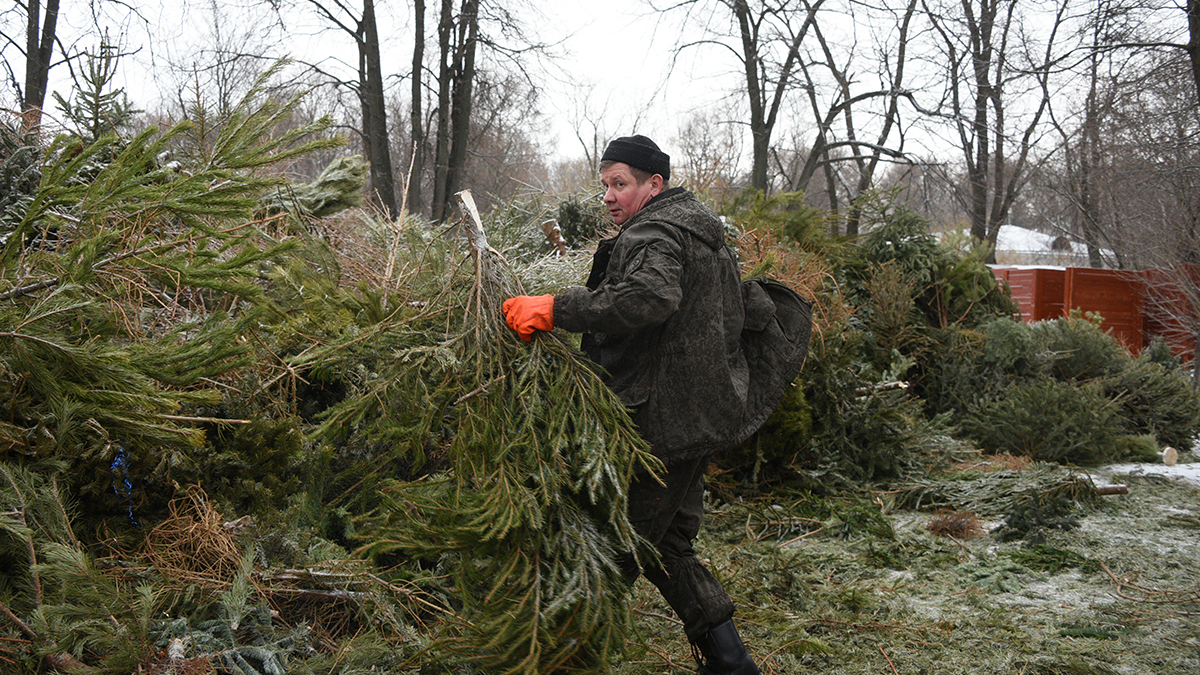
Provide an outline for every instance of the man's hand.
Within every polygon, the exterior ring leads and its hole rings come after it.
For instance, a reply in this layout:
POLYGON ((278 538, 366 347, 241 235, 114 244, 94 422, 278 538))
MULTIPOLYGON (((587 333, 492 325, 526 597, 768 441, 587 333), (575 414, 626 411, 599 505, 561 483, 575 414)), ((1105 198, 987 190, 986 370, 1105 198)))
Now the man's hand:
POLYGON ((536 330, 549 331, 553 329, 553 318, 554 296, 549 294, 541 296, 515 296, 504 301, 502 307, 508 325, 525 341, 530 341, 536 330))

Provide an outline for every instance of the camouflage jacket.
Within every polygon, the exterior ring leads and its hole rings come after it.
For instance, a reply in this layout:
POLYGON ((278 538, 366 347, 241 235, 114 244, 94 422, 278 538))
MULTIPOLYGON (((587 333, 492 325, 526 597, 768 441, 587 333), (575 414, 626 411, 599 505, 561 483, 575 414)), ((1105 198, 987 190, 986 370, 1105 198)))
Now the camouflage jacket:
POLYGON ((630 409, 640 432, 664 463, 696 457, 734 445, 745 414, 748 378, 747 365, 739 341, 745 317, 737 256, 726 243, 722 220, 687 191, 676 187, 654 198, 624 224, 618 236, 599 242, 586 287, 572 287, 555 297, 553 325, 583 334, 582 347, 606 372, 606 382, 630 409))

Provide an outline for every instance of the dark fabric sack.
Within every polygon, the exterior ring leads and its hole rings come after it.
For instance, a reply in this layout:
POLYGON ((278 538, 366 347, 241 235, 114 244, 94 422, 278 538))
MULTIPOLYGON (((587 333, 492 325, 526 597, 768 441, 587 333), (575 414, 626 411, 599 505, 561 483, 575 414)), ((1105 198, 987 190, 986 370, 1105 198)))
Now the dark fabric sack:
POLYGON ((737 439, 739 445, 756 432, 775 410, 783 394, 799 374, 808 351, 812 325, 811 304, 783 283, 766 277, 756 277, 742 281, 743 298, 745 307, 745 324, 740 338, 749 369, 749 378, 745 421, 737 439))

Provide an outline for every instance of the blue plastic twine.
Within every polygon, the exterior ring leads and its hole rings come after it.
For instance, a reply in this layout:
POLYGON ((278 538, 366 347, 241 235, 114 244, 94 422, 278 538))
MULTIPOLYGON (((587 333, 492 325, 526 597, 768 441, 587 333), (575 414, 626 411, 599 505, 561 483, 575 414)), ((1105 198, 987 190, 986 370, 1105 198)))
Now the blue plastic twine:
POLYGON ((118 497, 123 496, 127 499, 129 518, 133 525, 140 526, 134 517, 132 497, 132 486, 129 479, 127 454, 122 446, 117 445, 117 449, 110 468, 113 473, 117 475, 113 485, 114 492, 118 497))

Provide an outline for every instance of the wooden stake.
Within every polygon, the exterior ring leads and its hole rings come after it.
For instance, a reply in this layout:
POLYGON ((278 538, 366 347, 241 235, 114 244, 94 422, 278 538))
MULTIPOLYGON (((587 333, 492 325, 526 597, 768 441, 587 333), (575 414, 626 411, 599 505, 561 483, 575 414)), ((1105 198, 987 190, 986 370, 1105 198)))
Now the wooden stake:
POLYGON ((479 212, 470 190, 464 190, 455 194, 469 216, 467 224, 468 239, 474 249, 479 254, 492 249, 489 244, 485 233, 479 212))

